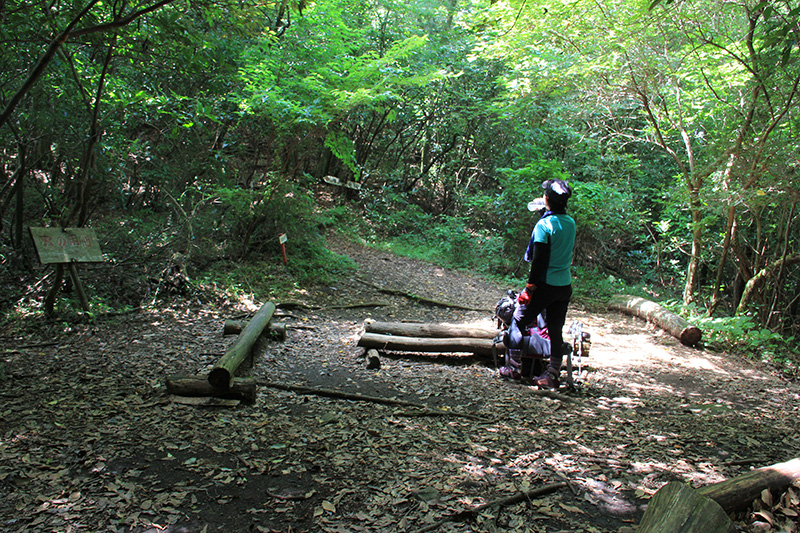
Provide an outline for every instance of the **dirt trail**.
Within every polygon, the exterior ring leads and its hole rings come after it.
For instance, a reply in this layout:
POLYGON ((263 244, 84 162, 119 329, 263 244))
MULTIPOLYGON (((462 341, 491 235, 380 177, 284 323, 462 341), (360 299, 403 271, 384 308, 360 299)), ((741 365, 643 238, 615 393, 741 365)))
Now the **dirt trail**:
POLYGON ((382 354, 380 369, 368 369, 357 341, 364 319, 490 323, 493 306, 506 289, 473 277, 334 239, 330 247, 359 263, 357 275, 334 286, 299 291, 293 298, 307 305, 279 308, 290 329, 285 343, 271 342, 253 372, 262 385, 256 405, 229 409, 204 409, 172 403, 164 392, 164 377, 172 373, 204 374, 234 340, 220 335, 224 319, 257 310, 258 302, 214 306, 207 303, 179 303, 77 326, 52 323, 30 331, 5 332, 7 381, 1 383, 5 410, 0 421, 0 523, 6 531, 222 532, 239 531, 414 531, 465 508, 556 482, 568 483, 554 494, 480 514, 472 520, 447 522, 439 531, 620 531, 636 525, 649 496, 669 480, 706 484, 800 455, 800 389, 739 358, 690 349, 640 320, 614 313, 589 313, 574 306, 567 319, 582 321, 592 334, 593 344, 583 387, 567 402, 544 398, 529 387, 496 379, 493 363, 480 359, 382 354), (442 411, 437 415, 407 407, 303 395, 268 387, 268 383, 292 384, 416 402, 442 411), (473 311, 434 306, 376 290, 376 285, 477 309, 473 311))

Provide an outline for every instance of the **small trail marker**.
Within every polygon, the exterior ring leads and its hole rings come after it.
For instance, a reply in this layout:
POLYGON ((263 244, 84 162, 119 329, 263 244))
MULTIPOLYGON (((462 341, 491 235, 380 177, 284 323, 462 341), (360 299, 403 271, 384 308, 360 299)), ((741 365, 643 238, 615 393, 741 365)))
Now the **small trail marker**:
POLYGON ((286 235, 287 234, 281 233, 278 237, 281 248, 283 259, 283 263, 287 265, 287 257, 286 253, 285 244, 286 243, 288 239, 286 235))

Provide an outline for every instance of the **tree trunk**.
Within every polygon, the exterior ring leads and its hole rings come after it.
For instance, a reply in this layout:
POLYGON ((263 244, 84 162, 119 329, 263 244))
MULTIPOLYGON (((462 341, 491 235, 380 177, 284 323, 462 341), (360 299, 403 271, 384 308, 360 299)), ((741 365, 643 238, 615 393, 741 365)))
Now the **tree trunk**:
POLYGON ((700 260, 703 244, 703 222, 702 203, 699 198, 699 191, 690 190, 690 207, 692 222, 692 240, 691 253, 687 270, 687 276, 684 290, 683 299, 684 304, 689 304, 695 301, 695 294, 700 284, 699 277, 700 260))
POLYGON ((169 394, 188 397, 211 397, 229 399, 236 399, 248 404, 254 404, 256 400, 256 385, 253 378, 236 378, 230 389, 226 390, 222 390, 211 385, 205 376, 177 375, 172 375, 167 378, 166 383, 166 389, 169 394))
POLYGON ((647 320, 657 325, 679 339, 682 344, 689 346, 694 346, 700 341, 702 334, 700 329, 690 324, 683 318, 667 310, 658 304, 639 297, 624 295, 616 295, 608 303, 609 308, 621 311, 647 320))
POLYGON ((767 278, 776 271, 789 266, 800 263, 800 255, 792 255, 777 260, 767 265, 760 271, 748 280, 743 291, 736 313, 738 315, 743 315, 747 310, 747 308, 754 298, 754 292, 767 278))
POLYGON ((493 339, 500 331, 495 328, 473 326, 427 323, 412 323, 384 322, 367 319, 365 323, 365 332, 371 333, 409 337, 442 338, 468 338, 493 339))
POLYGON ((225 390, 230 389, 233 383, 234 373, 251 352, 252 348, 267 326, 276 308, 274 303, 268 302, 262 306, 258 312, 249 322, 233 345, 211 370, 208 376, 209 383, 214 387, 225 390))
MULTIPOLYGON (((371 333, 364 333, 358 341, 358 346, 380 350, 437 353, 471 353, 484 356, 492 356, 494 345, 492 339, 462 338, 427 338, 386 335, 371 333)), ((504 350, 503 345, 499 345, 498 351, 504 350)))
POLYGON ((736 209, 730 199, 731 204, 728 209, 726 229, 722 245, 721 256, 718 263, 713 290, 711 296, 711 300, 708 311, 708 317, 713 315, 720 303, 721 288, 724 269, 730 247, 733 234, 733 230, 735 221, 736 209))

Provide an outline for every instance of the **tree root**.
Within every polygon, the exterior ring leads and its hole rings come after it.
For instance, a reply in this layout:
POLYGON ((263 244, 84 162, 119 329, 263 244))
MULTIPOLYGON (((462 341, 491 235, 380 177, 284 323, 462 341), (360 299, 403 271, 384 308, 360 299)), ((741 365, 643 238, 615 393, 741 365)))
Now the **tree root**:
POLYGON ((553 493, 562 488, 568 485, 564 482, 557 482, 524 492, 520 492, 512 496, 493 500, 474 508, 453 513, 445 517, 434 523, 415 531, 415 533, 423 533, 436 530, 446 523, 454 521, 465 521, 473 518, 488 508, 506 506, 530 500, 537 497, 553 493))
POLYGON ((477 308, 444 302, 426 298, 415 294, 404 291, 386 288, 368 282, 363 280, 357 280, 360 282, 382 293, 391 295, 404 297, 419 303, 433 306, 472 311, 488 312, 486 308, 477 308))
POLYGON ((420 410, 413 416, 451 416, 465 418, 482 421, 489 421, 481 416, 469 413, 457 411, 441 409, 434 409, 420 403, 403 400, 381 397, 377 397, 326 389, 319 389, 296 385, 286 385, 272 382, 260 381, 257 384, 265 387, 283 390, 305 395, 313 395, 333 398, 354 401, 360 401, 376 403, 388 405, 394 405, 414 408, 420 410))

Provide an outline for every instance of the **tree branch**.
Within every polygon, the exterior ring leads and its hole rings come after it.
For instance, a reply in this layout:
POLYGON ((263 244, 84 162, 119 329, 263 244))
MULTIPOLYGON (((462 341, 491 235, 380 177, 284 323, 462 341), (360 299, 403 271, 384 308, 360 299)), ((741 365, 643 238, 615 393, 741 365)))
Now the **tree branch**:
POLYGON ((162 0, 153 5, 122 18, 107 23, 73 31, 78 23, 100 0, 91 0, 83 10, 70 21, 66 28, 53 39, 44 54, 40 59, 22 86, 10 100, 0 115, 0 128, 6 123, 22 99, 41 77, 46 67, 56 54, 59 49, 69 38, 108 30, 124 26, 144 15, 175 1, 176 0, 162 0))
POLYGON ((512 496, 498 499, 490 501, 477 507, 458 512, 453 513, 445 517, 434 523, 417 530, 415 533, 422 533, 436 530, 446 523, 453 521, 464 521, 472 518, 478 515, 483 511, 489 508, 506 506, 530 500, 537 497, 553 493, 562 488, 568 485, 564 482, 557 482, 525 492, 520 492, 512 496))

